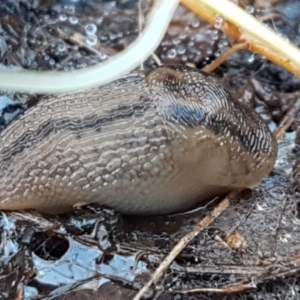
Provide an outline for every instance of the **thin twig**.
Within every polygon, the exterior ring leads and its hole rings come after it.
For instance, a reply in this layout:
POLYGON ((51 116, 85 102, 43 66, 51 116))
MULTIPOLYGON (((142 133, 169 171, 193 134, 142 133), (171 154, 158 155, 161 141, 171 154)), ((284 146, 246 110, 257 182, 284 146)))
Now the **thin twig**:
POLYGON ((233 54, 238 51, 244 49, 248 49, 248 44, 244 42, 242 43, 238 43, 227 49, 212 62, 201 70, 207 73, 210 73, 214 71, 216 69, 227 59, 233 54))
POLYGON ((109 47, 102 45, 101 45, 98 41, 94 47, 92 47, 88 46, 85 42, 86 39, 81 33, 77 32, 72 33, 74 34, 69 35, 64 32, 60 29, 56 29, 58 33, 62 38, 75 44, 79 46, 87 51, 91 53, 99 56, 103 54, 108 55, 113 55, 117 53, 118 52, 109 47))
POLYGON ((221 213, 225 211, 230 204, 232 199, 241 191, 239 190, 234 190, 227 195, 222 202, 213 209, 210 214, 203 219, 194 227, 192 231, 188 232, 174 247, 171 251, 160 264, 153 274, 152 274, 151 278, 144 286, 136 295, 132 300, 139 300, 147 292, 151 285, 158 281, 165 271, 182 250, 205 228, 211 224, 221 213))
POLYGON ((187 290, 175 291, 172 293, 181 294, 202 293, 210 293, 229 294, 241 292, 247 290, 251 288, 256 288, 256 284, 251 282, 252 283, 243 284, 239 284, 225 287, 221 288, 199 288, 187 290))
MULTIPOLYGON (((240 292, 253 288, 256 288, 257 284, 261 283, 267 280, 273 280, 277 278, 289 276, 299 272, 300 269, 299 264, 299 259, 294 259, 293 264, 289 263, 284 265, 279 264, 274 266, 264 267, 250 267, 245 266, 247 270, 241 270, 241 266, 224 266, 225 272, 222 272, 222 274, 229 274, 247 275, 251 276, 255 275, 255 277, 252 277, 251 282, 247 283, 244 282, 235 284, 235 285, 226 286, 219 288, 197 288, 188 290, 172 291, 172 293, 179 294, 204 293, 217 293, 228 294, 240 292), (250 273, 246 274, 243 271, 250 271, 250 273), (269 274, 266 277, 265 274, 269 274), (228 268, 228 270, 225 269, 228 268)), ((200 271, 196 273, 201 273, 201 267, 198 271, 200 271)), ((220 273, 217 269, 215 273, 220 273)))
POLYGON ((277 140, 281 140, 283 137, 286 131, 291 125, 294 122, 296 113, 297 113, 300 108, 300 100, 298 97, 297 100, 295 102, 288 111, 284 117, 281 121, 278 127, 274 133, 275 136, 277 140))
POLYGON ((202 274, 207 273, 220 274, 241 275, 252 276, 256 275, 256 276, 260 275, 265 272, 266 268, 264 267, 259 266, 237 265, 220 265, 212 266, 198 265, 200 266, 196 266, 183 268, 185 272, 192 273, 202 274))

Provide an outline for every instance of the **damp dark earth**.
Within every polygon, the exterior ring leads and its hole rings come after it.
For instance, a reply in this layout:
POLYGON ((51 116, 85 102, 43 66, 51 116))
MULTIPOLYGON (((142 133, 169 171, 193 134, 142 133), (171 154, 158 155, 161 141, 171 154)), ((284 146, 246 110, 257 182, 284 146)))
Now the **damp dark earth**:
MULTIPOLYGON (((260 186, 251 191, 245 191, 209 226, 204 229, 179 255, 156 284, 144 296, 148 299, 300 299, 300 146, 300 79, 258 55, 243 49, 226 60, 214 73, 235 97, 250 106, 260 114, 271 130, 275 131, 284 117, 293 109, 292 122, 279 145, 278 157, 272 173, 264 179, 260 186), (240 287, 235 290, 228 287, 240 287)), ((132 299, 148 280, 153 272, 178 241, 209 213, 223 198, 215 198, 207 205, 184 213, 157 217, 124 217, 113 211, 94 205, 74 209, 71 213, 57 216, 50 216, 34 212, 0 212, 0 299, 132 299)), ((151 9, 152 1, 122 0, 2 0, 0 4, 0 63, 2 68, 9 67, 37 70, 58 70, 66 72, 100 63, 126 48, 139 35, 141 22, 151 9)), ((159 49, 143 65, 143 69, 152 69, 161 64, 165 65, 184 64, 199 69, 205 67, 234 43, 220 29, 207 23, 182 6, 178 6, 159 49)), ((296 0, 291 1, 269 0, 245 0, 240 3, 242 7, 298 46, 300 42, 300 2, 296 0)), ((39 101, 39 96, 19 93, 9 94, 2 92, 0 96, 0 130, 6 127, 12 120, 39 101)))

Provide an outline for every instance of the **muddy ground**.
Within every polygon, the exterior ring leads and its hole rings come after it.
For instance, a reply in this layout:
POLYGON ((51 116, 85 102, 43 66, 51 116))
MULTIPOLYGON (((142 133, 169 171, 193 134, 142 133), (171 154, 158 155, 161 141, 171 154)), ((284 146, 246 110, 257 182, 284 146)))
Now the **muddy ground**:
MULTIPOLYGON (((177 241, 214 207, 220 198, 205 207, 177 215, 148 218, 125 218, 113 212, 92 205, 62 216, 45 216, 35 212, 13 213, 0 213, 0 299, 131 299, 147 280, 152 272, 177 241)), ((300 299, 300 165, 299 161, 300 127, 300 112, 298 111, 280 146, 277 162, 272 173, 251 193, 245 192, 210 226, 188 245, 156 285, 146 296, 151 299, 300 299), (234 293, 225 288, 231 286, 240 287, 244 285, 246 290, 234 293), (201 290, 207 288, 220 289, 208 292, 201 290)), ((139 32, 139 15, 146 15, 151 5, 149 1, 143 1, 140 9, 136 0, 31 0, 2 0, 0 4, 0 64, 6 66, 15 66, 28 69, 69 71, 100 63, 125 48, 136 38, 139 32)), ((260 114, 270 127, 273 132, 287 112, 299 99, 300 82, 298 78, 263 58, 243 49, 232 56, 214 72, 235 97, 245 102, 245 92, 252 96, 246 100, 260 114)), ((155 68, 159 60, 163 65, 177 64, 187 64, 201 69, 234 43, 219 30, 180 6, 177 10, 162 43, 156 51, 144 64, 144 68, 155 68)), ((241 3, 249 13, 254 14, 275 30, 300 46, 300 4, 299 0, 287 1, 249 1, 241 3)), ((38 101, 39 96, 35 95, 1 93, 0 99, 1 130, 18 115, 38 101)))

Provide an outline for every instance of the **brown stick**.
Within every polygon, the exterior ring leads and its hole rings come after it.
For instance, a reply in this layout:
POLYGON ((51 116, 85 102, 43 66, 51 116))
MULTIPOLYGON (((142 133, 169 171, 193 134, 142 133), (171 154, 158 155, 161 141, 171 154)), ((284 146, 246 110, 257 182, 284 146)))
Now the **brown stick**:
POLYGON ((222 53, 212 62, 201 70, 207 73, 210 73, 214 71, 216 69, 227 59, 234 53, 238 51, 238 50, 247 49, 248 49, 248 44, 244 42, 242 43, 238 43, 227 49, 222 53))
POLYGON ((148 282, 144 286, 136 295, 132 300, 139 300, 147 292, 151 285, 158 281, 165 271, 182 250, 198 235, 201 231, 212 223, 221 213, 225 211, 230 204, 232 199, 240 192, 240 190, 236 190, 229 193, 222 202, 213 209, 211 213, 199 222, 193 229, 193 230, 186 234, 174 247, 171 251, 160 264, 153 274, 148 282))
POLYGON ((300 107, 300 100, 297 98, 296 102, 294 103, 293 104, 288 111, 281 121, 278 127, 274 133, 274 135, 277 140, 281 140, 283 137, 286 131, 291 125, 294 121, 295 120, 295 116, 300 107))

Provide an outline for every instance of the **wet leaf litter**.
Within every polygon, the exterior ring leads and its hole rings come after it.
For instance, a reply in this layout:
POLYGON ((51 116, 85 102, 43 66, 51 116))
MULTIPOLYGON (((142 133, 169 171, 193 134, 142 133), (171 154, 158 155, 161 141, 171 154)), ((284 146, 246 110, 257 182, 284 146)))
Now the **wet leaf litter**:
MULTIPOLYGON (((55 298, 71 297, 81 299, 82 295, 93 297, 108 295, 115 289, 130 300, 134 294, 147 280, 150 274, 183 234, 188 232, 198 220, 205 216, 215 203, 202 209, 186 214, 142 220, 123 218, 105 223, 109 219, 101 209, 91 207, 68 216, 57 218, 27 214, 11 216, 3 216, 2 222, 4 251, 19 271, 19 277, 9 268, 0 276, 8 282, 13 277, 25 286, 24 292, 27 298, 51 294, 55 298), (26 264, 17 259, 21 252, 27 260, 26 264), (62 272, 66 268, 70 269, 70 273, 62 272), (36 275, 34 269, 40 270, 36 275), (21 273, 26 278, 20 278, 21 273)), ((280 154, 273 172, 250 196, 236 200, 222 215, 182 252, 156 287, 166 297, 182 299, 190 297, 188 290, 225 287, 247 279, 244 268, 256 276, 258 288, 231 297, 285 295, 293 292, 297 278, 298 226, 297 200, 299 189, 297 182, 297 140, 298 124, 294 121, 280 146, 280 154), (225 241, 236 231, 247 241, 247 247, 240 252, 215 240, 217 236, 225 241), (284 280, 279 275, 294 269, 294 275, 284 280), (226 269, 227 264, 234 267, 226 269)), ((10 17, 2 24, 6 46, 1 54, 2 64, 42 69, 61 68, 55 64, 62 64, 66 71, 105 59, 105 55, 120 51, 137 35, 137 5, 132 1, 126 2, 129 7, 123 8, 124 3, 111 1, 96 2, 82 1, 72 7, 63 1, 36 1, 35 6, 22 2, 7 1, 1 6, 2 14, 10 17), (95 30, 84 31, 83 25, 97 24, 92 17, 93 13, 100 19, 103 6, 110 12, 103 16, 103 21, 108 27, 97 25, 97 38, 102 47, 107 47, 112 52, 101 55, 81 46, 79 42, 72 44, 66 43, 66 56, 55 55, 54 42, 61 42, 62 38, 54 33, 59 24, 70 35, 82 34, 81 41, 90 45, 84 38, 95 30), (128 31, 117 22, 120 16, 128 23, 128 31), (37 28, 42 23, 45 31, 40 32, 37 28), (25 30, 21 29, 24 24, 29 24, 25 30)), ((274 129, 289 109, 292 102, 297 100, 298 80, 283 70, 248 52, 244 51, 233 56, 215 72, 230 88, 233 92, 246 85, 253 95, 252 105, 274 129), (262 85, 260 90, 248 82, 257 80, 262 85)), ((189 63, 201 68, 216 57, 220 51, 230 43, 223 34, 180 7, 176 13, 166 36, 156 54, 164 64, 189 63), (188 46, 183 54, 182 46, 188 46)), ((288 15, 291 7, 297 7, 294 1, 285 4, 278 2, 275 8, 281 12, 281 18, 274 18, 270 11, 256 8, 253 13, 272 17, 265 22, 276 22, 276 29, 297 42, 294 25, 295 17, 288 15)), ((17 104, 26 107, 32 105, 27 100, 28 95, 18 95, 17 104)), ((17 285, 11 285, 11 295, 21 292, 17 285)), ((156 66, 154 58, 144 64, 150 68, 156 66)), ((6 120, 10 110, 6 110, 1 116, 6 120)), ((209 297, 221 298, 226 296, 216 293, 209 297)), ((196 293, 192 297, 202 297, 196 293)))

